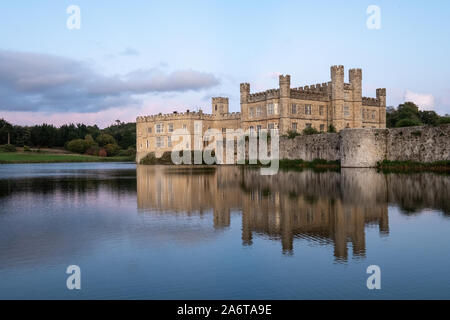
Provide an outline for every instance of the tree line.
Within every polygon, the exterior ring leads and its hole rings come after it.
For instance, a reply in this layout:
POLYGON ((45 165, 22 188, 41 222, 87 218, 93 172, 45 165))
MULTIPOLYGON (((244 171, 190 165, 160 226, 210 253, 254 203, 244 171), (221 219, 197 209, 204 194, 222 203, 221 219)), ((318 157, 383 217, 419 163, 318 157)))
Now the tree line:
POLYGON ((82 153, 90 152, 97 155, 99 151, 109 145, 110 153, 119 154, 121 150, 127 150, 130 154, 136 147, 136 123, 125 123, 117 120, 115 124, 101 130, 97 125, 91 126, 83 124, 68 124, 57 127, 50 124, 27 126, 14 125, 0 118, 0 145, 5 145, 9 143, 17 147, 44 148, 65 148, 71 151, 82 153), (86 141, 83 144, 80 140, 86 141))
POLYGON ((429 125, 433 126, 443 124, 450 124, 450 115, 440 116, 435 111, 419 110, 418 106, 412 102, 406 102, 399 105, 397 108, 393 107, 387 107, 386 114, 386 125, 388 128, 393 127, 399 127, 418 126, 429 125))

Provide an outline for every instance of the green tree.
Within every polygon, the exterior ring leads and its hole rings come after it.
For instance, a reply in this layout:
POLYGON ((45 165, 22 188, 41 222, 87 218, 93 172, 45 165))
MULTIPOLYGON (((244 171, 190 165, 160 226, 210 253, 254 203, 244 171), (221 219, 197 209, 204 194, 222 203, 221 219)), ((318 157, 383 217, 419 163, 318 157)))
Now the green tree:
POLYGON ((450 116, 443 116, 445 117, 440 117, 439 122, 438 120, 438 124, 450 124, 450 116))
POLYGON ((11 143, 11 136, 13 131, 13 127, 10 123, 3 119, 0 119, 0 144, 6 144, 11 143))
POLYGON ((336 129, 334 125, 332 124, 331 123, 328 127, 328 132, 331 133, 336 133, 336 129))
POLYGON ((107 146, 105 145, 112 144, 117 144, 115 139, 114 138, 114 137, 109 134, 101 133, 96 139, 96 140, 100 147, 107 146))
POLYGON ((110 157, 118 155, 119 151, 120 151, 120 147, 116 144, 108 144, 103 148, 105 148, 107 155, 110 157))
POLYGON ((397 120, 396 127, 404 127, 417 126, 421 126, 422 124, 420 121, 420 120, 409 118, 404 118, 406 119, 402 119, 398 121, 397 120))
POLYGON ((422 123, 426 125, 437 125, 439 121, 439 115, 434 111, 419 111, 419 117, 422 123))
POLYGON ((307 127, 303 130, 303 134, 305 135, 309 135, 318 134, 319 132, 319 131, 312 127, 307 127))
POLYGON ((81 154, 85 153, 88 147, 86 140, 82 139, 74 139, 67 144, 67 149, 75 153, 79 153, 81 154))

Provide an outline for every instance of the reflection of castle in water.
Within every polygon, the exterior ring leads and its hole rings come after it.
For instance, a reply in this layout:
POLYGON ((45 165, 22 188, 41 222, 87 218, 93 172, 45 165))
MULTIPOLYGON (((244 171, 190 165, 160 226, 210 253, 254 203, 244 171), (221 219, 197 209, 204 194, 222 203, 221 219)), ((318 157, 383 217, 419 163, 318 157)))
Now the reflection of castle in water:
POLYGON ((329 172, 317 173, 310 171, 280 171, 276 176, 260 176, 259 171, 232 166, 206 168, 138 166, 137 172, 138 186, 138 206, 140 210, 195 215, 212 210, 215 229, 230 226, 230 211, 234 210, 242 212, 242 239, 244 245, 251 245, 254 233, 281 240, 283 252, 293 252, 293 238, 305 238, 321 244, 333 244, 335 258, 345 260, 348 256, 348 244, 351 243, 354 256, 365 256, 365 225, 377 225, 381 234, 389 234, 388 217, 388 197, 396 194, 393 190, 389 190, 386 176, 369 169, 343 169, 339 172, 329 172))

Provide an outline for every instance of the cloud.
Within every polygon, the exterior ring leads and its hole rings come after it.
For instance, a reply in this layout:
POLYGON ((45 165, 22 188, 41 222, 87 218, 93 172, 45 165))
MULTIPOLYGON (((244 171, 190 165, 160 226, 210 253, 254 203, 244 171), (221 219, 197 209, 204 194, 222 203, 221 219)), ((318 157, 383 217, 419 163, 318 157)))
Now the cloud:
POLYGON ((127 48, 118 54, 122 55, 131 56, 136 56, 140 55, 140 52, 137 50, 133 48, 129 47, 127 47, 127 48))
POLYGON ((423 94, 417 93, 407 90, 404 94, 404 100, 407 101, 413 102, 420 107, 418 108, 422 110, 424 109, 429 110, 434 108, 435 104, 435 100, 433 95, 429 94, 423 94))
POLYGON ((267 77, 271 79, 278 79, 281 74, 282 73, 276 72, 270 72, 266 74, 265 77, 267 77))
POLYGON ((111 108, 124 106, 141 105, 141 100, 135 95, 141 95, 172 92, 197 91, 210 88, 219 84, 219 80, 212 74, 190 70, 178 70, 171 72, 162 71, 160 67, 144 70, 136 70, 124 75, 106 76, 97 73, 86 63, 66 58, 51 55, 0 50, 0 110, 13 111, 75 112, 95 112, 111 108))

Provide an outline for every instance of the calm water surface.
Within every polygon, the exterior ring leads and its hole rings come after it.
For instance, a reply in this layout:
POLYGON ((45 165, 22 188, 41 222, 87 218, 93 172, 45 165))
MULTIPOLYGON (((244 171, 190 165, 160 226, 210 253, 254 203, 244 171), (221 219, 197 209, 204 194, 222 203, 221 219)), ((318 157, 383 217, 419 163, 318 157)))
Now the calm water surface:
POLYGON ((260 176, 258 170, 229 167, 193 169, 177 167, 137 166, 125 163, 0 165, 0 298, 57 298, 68 299, 91 298, 222 299, 425 298, 450 298, 450 176, 425 173, 406 175, 394 174, 384 175, 368 169, 344 169, 339 172, 281 171, 275 177, 260 176), (66 287, 66 267, 73 264, 80 265, 82 274, 82 290, 69 292, 66 287), (366 268, 372 264, 380 266, 382 274, 382 289, 370 291, 366 286, 366 268))

